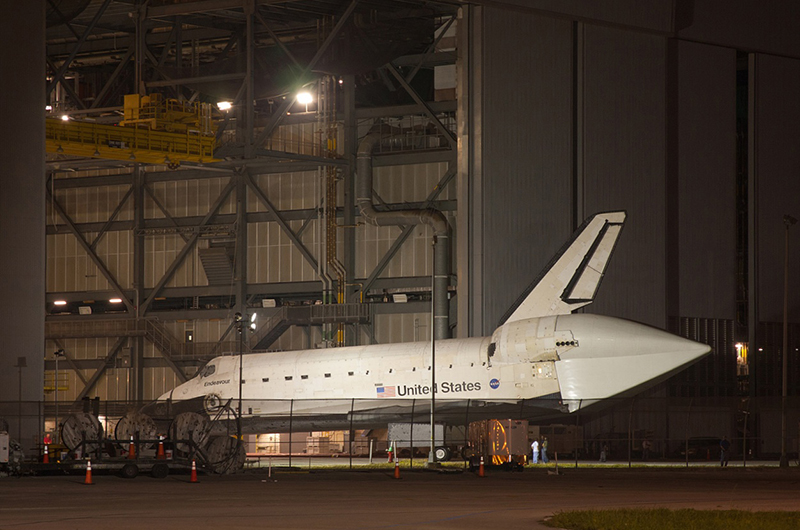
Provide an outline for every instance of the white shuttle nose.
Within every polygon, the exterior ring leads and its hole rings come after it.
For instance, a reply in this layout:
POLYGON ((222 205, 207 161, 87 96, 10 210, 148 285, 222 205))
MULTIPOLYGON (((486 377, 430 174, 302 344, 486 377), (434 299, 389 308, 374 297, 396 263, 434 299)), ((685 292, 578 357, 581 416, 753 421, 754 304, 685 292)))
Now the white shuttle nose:
POLYGON ((616 318, 585 314, 559 315, 556 326, 558 331, 570 331, 579 346, 562 353, 556 366, 562 398, 571 410, 632 390, 640 390, 657 384, 710 352, 711 347, 642 324, 616 318))

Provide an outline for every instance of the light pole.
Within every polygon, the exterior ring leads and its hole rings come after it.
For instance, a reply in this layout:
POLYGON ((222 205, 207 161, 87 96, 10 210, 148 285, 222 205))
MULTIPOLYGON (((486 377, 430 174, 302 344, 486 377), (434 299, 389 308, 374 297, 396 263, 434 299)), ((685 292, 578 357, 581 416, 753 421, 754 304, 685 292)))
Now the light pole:
POLYGON ((57 443, 60 443, 59 414, 59 364, 59 358, 65 356, 65 352, 62 348, 54 352, 55 362, 55 378, 54 382, 55 390, 55 439, 57 443))
POLYGON ((435 397, 436 387, 435 364, 435 294, 436 291, 435 286, 436 254, 435 256, 436 237, 434 234, 432 243, 433 247, 432 271, 431 296, 431 384, 430 424, 430 448, 428 460, 428 466, 434 466, 436 461, 435 452, 435 397))
POLYGON ((797 223, 797 219, 787 214, 783 218, 785 229, 785 248, 784 271, 784 290, 783 313, 783 334, 782 357, 782 404, 781 427, 781 447, 780 468, 789 468, 786 446, 787 424, 786 411, 788 368, 788 307, 789 259, 789 227, 797 223))
MULTIPOLYGON (((245 320, 241 312, 236 312, 234 316, 234 321, 236 325, 239 336, 239 370, 238 393, 237 436, 240 444, 243 440, 242 435, 242 417, 243 413, 242 392, 243 370, 243 354, 244 336, 246 328, 244 325, 245 320)), ((256 329, 256 320, 257 316, 254 312, 250 317, 250 322, 249 327, 252 331, 256 329)))

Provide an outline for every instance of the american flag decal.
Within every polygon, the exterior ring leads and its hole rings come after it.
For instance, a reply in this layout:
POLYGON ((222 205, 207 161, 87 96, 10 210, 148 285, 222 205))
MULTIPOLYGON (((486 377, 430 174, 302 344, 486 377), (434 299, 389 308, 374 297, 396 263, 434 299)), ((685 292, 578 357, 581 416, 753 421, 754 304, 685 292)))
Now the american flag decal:
POLYGON ((396 386, 382 386, 377 388, 377 397, 380 398, 392 397, 396 397, 396 386))

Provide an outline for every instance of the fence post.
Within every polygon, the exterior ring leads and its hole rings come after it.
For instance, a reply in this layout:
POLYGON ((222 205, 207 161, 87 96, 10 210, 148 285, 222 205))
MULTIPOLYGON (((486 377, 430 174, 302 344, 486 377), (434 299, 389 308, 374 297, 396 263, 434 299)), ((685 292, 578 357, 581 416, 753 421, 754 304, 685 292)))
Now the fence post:
POLYGON ((467 452, 469 436, 469 409, 471 400, 467 398, 467 402, 465 415, 464 438, 464 443, 462 453, 462 457, 464 464, 464 468, 467 469, 467 452))
POLYGON ((687 412, 686 426, 685 441, 685 464, 687 469, 689 466, 689 439, 690 423, 690 419, 691 407, 693 403, 693 398, 691 398, 687 412))
POLYGON ((579 404, 576 415, 576 426, 574 440, 575 465, 576 470, 578 467, 578 436, 580 413, 582 406, 582 399, 580 399, 579 404))
POLYGON ((630 469, 632 466, 632 447, 633 443, 632 428, 632 422, 633 410, 635 402, 635 397, 631 401, 631 406, 629 411, 628 434, 628 465, 630 469))
POLYGON ((291 469, 292 463, 292 454, 293 432, 293 405, 294 399, 291 399, 290 404, 289 430, 289 457, 288 464, 291 469))
POLYGON ((354 433, 353 429, 354 407, 354 402, 355 398, 351 398, 350 423, 348 435, 349 445, 349 468, 352 469, 353 463, 353 441, 354 433))
POLYGON ((413 469, 414 453, 414 436, 413 438, 414 430, 414 424, 415 404, 416 400, 415 397, 412 401, 411 415, 410 436, 410 468, 413 469))

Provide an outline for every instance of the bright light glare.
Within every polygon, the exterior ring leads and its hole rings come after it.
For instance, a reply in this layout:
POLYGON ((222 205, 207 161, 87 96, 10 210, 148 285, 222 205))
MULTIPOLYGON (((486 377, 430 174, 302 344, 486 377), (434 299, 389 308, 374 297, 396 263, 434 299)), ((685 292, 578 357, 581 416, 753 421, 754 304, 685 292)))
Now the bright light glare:
POLYGON ((253 313, 250 318, 251 323, 252 322, 256 322, 257 316, 257 314, 255 313, 253 313))
POLYGON ((111 298, 113 299, 109 299, 109 303, 122 303, 122 299, 120 298, 111 298))
POLYGON ((68 303, 64 300, 57 300, 52 303, 57 306, 63 306, 67 304, 68 303))
POLYGON ((50 111, 52 111, 52 106, 50 105, 46 105, 45 108, 45 110, 49 112, 50 111))
POLYGON ((232 107, 232 103, 228 101, 221 101, 217 103, 218 108, 223 111, 230 110, 232 107))
POLYGON ((298 103, 306 105, 312 103, 313 99, 311 93, 307 92, 302 92, 297 94, 297 101, 298 103))
POLYGON ((64 114, 61 116, 61 120, 66 121, 68 121, 69 120, 69 116, 65 114, 64 114))

